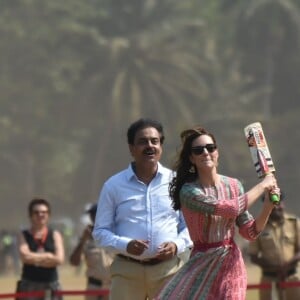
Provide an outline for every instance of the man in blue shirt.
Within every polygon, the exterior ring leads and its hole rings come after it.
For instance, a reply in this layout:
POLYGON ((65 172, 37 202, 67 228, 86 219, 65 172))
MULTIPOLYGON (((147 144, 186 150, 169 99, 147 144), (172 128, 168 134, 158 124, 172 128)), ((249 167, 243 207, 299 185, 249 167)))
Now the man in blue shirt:
POLYGON ((99 246, 107 248, 117 254, 111 268, 112 282, 110 300, 137 300, 152 299, 167 280, 171 278, 182 266, 188 258, 192 244, 182 215, 173 209, 168 189, 172 176, 172 171, 159 163, 162 153, 162 146, 164 139, 163 127, 160 123, 150 119, 139 119, 128 128, 127 137, 130 152, 133 158, 129 167, 108 179, 104 184, 100 194, 93 235, 99 246))

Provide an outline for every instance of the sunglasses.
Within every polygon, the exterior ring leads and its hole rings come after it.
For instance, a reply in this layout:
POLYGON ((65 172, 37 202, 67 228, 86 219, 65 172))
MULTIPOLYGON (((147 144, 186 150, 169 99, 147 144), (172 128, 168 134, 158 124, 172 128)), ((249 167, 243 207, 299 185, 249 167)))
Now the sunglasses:
POLYGON ((203 146, 196 146, 191 148, 191 152, 196 155, 200 155, 204 153, 204 149, 205 149, 210 153, 214 152, 217 148, 217 145, 212 143, 211 144, 207 144, 203 146))
POLYGON ((49 211, 47 210, 42 211, 41 209, 41 211, 37 210, 33 211, 32 214, 36 215, 41 215, 39 214, 45 215, 43 214, 48 214, 49 211))

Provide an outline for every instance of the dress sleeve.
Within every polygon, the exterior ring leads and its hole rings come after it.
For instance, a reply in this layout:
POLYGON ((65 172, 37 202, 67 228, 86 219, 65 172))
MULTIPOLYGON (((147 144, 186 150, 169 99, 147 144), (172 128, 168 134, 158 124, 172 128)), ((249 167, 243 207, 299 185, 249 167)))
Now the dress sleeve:
POLYGON ((242 237, 250 241, 252 241, 256 239, 260 233, 256 229, 256 223, 254 217, 248 212, 250 211, 245 211, 245 212, 238 216, 237 221, 236 219, 236 224, 239 228, 239 232, 242 237))
POLYGON ((221 216, 227 218, 235 218, 239 215, 246 210, 247 204, 247 197, 245 194, 239 195, 235 194, 231 195, 230 191, 230 187, 223 182, 222 191, 224 195, 223 199, 218 199, 211 195, 205 195, 201 188, 194 184, 184 184, 180 192, 180 197, 181 205, 191 210, 199 212, 210 215, 216 215, 221 216))

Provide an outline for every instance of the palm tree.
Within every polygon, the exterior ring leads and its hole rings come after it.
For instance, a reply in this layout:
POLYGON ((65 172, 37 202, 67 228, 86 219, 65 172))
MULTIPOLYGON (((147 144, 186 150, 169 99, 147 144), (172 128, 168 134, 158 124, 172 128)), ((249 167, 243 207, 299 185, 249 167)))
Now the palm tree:
POLYGON ((293 0, 259 0, 255 1, 239 1, 239 4, 235 6, 237 35, 237 46, 242 51, 243 73, 251 76, 253 80, 249 88, 255 88, 260 87, 264 92, 264 96, 262 108, 264 112, 264 116, 266 120, 270 119, 273 113, 282 113, 282 106, 281 99, 283 95, 291 95, 291 85, 294 81, 294 94, 297 95, 298 85, 293 78, 295 74, 289 76, 285 73, 288 69, 290 74, 292 69, 299 75, 299 67, 296 71, 298 56, 300 36, 300 13, 299 8, 293 0), (280 103, 279 106, 276 110, 275 103, 280 103))
MULTIPOLYGON (((158 0, 156 1, 102 1, 101 14, 105 16, 96 18, 92 24, 93 28, 93 35, 91 35, 91 44, 94 43, 96 58, 86 64, 86 75, 81 86, 85 94, 88 89, 90 94, 94 92, 101 92, 102 108, 105 107, 104 116, 108 116, 113 122, 113 127, 117 127, 125 121, 131 120, 147 113, 161 119, 165 119, 165 111, 179 112, 185 120, 193 119, 193 111, 190 106, 192 101, 201 99, 201 88, 205 90, 205 85, 199 76, 201 69, 205 68, 205 62, 197 45, 192 39, 196 36, 201 36, 201 23, 196 19, 189 19, 181 6, 182 1, 158 0), (170 98, 173 108, 169 105, 170 98)), ((81 24, 87 29, 87 24, 81 24)))
MULTIPOLYGON (((91 117, 90 133, 86 140, 87 144, 94 143, 95 135, 102 136, 98 144, 96 158, 97 164, 93 165, 95 178, 92 190, 98 189, 98 181, 107 174, 103 174, 103 164, 106 156, 111 154, 111 149, 117 143, 110 137, 119 135, 120 129, 134 120, 142 116, 149 116, 165 122, 167 131, 173 131, 180 126, 179 119, 183 122, 192 123, 196 120, 195 103, 201 103, 206 95, 207 83, 205 78, 201 77, 201 72, 209 70, 209 65, 199 44, 199 39, 202 34, 202 24, 200 18, 191 18, 188 12, 188 4, 178 0, 114 1, 103 1, 98 2, 98 10, 90 11, 86 16, 76 20, 74 25, 64 28, 65 32, 72 33, 72 39, 85 53, 85 57, 82 63, 80 80, 76 87, 77 97, 82 98, 84 103, 94 103, 92 110, 86 111, 91 117), (81 45, 85 41, 85 48, 81 45)), ((91 107, 81 104, 82 112, 91 107)), ((124 155, 116 158, 122 159, 124 155)))

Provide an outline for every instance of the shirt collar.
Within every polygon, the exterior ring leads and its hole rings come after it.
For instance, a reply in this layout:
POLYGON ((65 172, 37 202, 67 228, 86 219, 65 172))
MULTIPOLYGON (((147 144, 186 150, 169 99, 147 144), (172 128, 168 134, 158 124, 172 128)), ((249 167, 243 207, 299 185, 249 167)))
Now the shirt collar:
MULTIPOLYGON (((136 178, 136 176, 133 170, 133 162, 131 162, 128 167, 126 171, 126 176, 128 181, 132 179, 132 178, 136 178)), ((163 173, 163 167, 161 163, 159 162, 157 162, 158 168, 157 167, 157 172, 155 177, 159 175, 157 174, 162 175, 163 173)))

